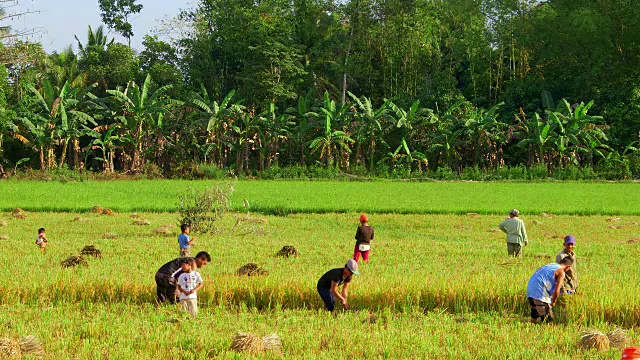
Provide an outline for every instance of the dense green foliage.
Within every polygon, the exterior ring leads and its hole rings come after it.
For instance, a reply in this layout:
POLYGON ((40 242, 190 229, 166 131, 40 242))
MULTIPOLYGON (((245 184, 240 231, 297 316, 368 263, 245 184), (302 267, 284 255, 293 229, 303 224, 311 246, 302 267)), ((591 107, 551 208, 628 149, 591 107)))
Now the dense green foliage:
MULTIPOLYGON (((318 181, 309 182, 297 181, 239 181, 233 185, 235 190, 231 197, 231 208, 240 211, 246 210, 243 200, 248 199, 250 210, 271 214, 348 212, 359 211, 374 213, 408 213, 419 214, 450 213, 463 214, 470 212, 489 214, 502 214, 514 207, 529 215, 543 213, 587 215, 591 214, 612 215, 640 215, 640 206, 636 201, 640 187, 633 183, 558 183, 443 182, 340 182, 318 181)), ((4 181, 0 187, 0 210, 8 211, 17 207, 32 211, 87 211, 96 205, 111 208, 117 211, 128 211, 175 212, 178 208, 178 196, 189 193, 188 188, 199 190, 212 185, 210 181, 158 180, 121 181, 68 182, 4 181)))
MULTIPOLYGON (((14 47, 26 55, 9 62, 9 82, 0 81, 0 117, 11 120, 9 125, 0 128, 4 153, 0 165, 14 167, 23 158, 22 166, 51 169, 68 167, 83 170, 191 177, 202 164, 233 171, 237 175, 292 166, 338 168, 347 173, 420 173, 439 170, 462 174, 467 168, 488 172, 508 166, 544 166, 550 172, 576 166, 610 180, 640 177, 640 155, 636 146, 640 129, 640 84, 639 55, 640 9, 626 0, 610 3, 597 0, 518 1, 514 0, 392 1, 353 0, 344 2, 322 0, 288 1, 201 0, 165 26, 185 30, 171 43, 147 35, 140 53, 107 38, 101 27, 89 28, 86 41, 78 38, 78 54, 70 49, 47 55, 35 44, 14 47)), ((127 17, 143 9, 133 0, 100 0, 104 23, 129 38, 133 33, 127 17)))

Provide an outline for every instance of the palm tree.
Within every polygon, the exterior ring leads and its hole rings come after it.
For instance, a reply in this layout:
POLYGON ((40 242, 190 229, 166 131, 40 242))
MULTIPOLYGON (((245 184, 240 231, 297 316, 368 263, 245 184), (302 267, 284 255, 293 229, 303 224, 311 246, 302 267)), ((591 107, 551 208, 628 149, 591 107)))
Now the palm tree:
POLYGON ((339 148, 348 153, 352 152, 347 144, 355 142, 343 131, 333 129, 333 122, 337 123, 339 118, 344 115, 344 107, 337 108, 335 101, 329 99, 329 92, 325 92, 323 106, 321 110, 325 117, 323 131, 322 135, 315 138, 311 143, 309 147, 313 153, 320 151, 320 157, 325 163, 327 167, 333 166, 335 154, 339 148))
POLYGON ((88 51, 90 47, 98 47, 102 49, 114 43, 113 37, 110 42, 104 32, 104 28, 101 24, 94 32, 89 24, 87 34, 87 41, 84 46, 76 35, 73 35, 77 42, 78 48, 83 57, 85 57, 88 55, 88 51))
POLYGON ((169 106, 182 104, 180 102, 165 96, 165 94, 173 85, 167 85, 155 90, 151 95, 151 76, 148 74, 141 88, 135 82, 131 81, 128 85, 124 92, 120 90, 106 90, 116 105, 116 112, 122 114, 117 117, 125 128, 125 137, 132 147, 131 152, 130 170, 135 171, 139 171, 144 164, 145 160, 142 150, 146 148, 145 140, 149 134, 149 128, 153 127, 158 128, 162 128, 165 115, 169 112, 169 106))

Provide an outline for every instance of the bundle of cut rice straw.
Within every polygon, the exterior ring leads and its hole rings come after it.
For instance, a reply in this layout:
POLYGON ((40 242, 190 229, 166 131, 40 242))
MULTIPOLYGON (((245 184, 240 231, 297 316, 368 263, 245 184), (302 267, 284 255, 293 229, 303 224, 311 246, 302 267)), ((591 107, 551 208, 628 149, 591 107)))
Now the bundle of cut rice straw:
POLYGON ((230 349, 237 352, 247 352, 253 354, 259 354, 268 351, 281 352, 282 350, 281 338, 275 333, 261 338, 257 335, 250 333, 244 333, 240 332, 234 336, 230 349))
POLYGON ((39 359, 44 357, 45 353, 42 345, 39 339, 33 335, 29 335, 21 338, 17 341, 7 338, 0 338, 0 358, 5 359, 20 359, 27 354, 39 359))
POLYGON ((597 330, 586 330, 583 334, 580 340, 580 347, 585 350, 592 349, 596 349, 602 351, 606 351, 610 349, 610 341, 607 335, 597 330))

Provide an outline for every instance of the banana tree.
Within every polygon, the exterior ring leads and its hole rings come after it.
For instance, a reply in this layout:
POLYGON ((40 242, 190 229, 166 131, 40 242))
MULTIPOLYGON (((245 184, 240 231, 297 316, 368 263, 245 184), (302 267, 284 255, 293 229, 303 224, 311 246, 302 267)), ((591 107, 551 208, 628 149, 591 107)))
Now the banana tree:
POLYGON ((523 139, 517 143, 516 146, 528 150, 530 157, 530 163, 536 162, 541 164, 545 164, 545 159, 546 149, 552 137, 551 124, 543 120, 537 112, 533 119, 527 120, 516 116, 516 118, 520 123, 517 125, 519 137, 523 139))
POLYGON ((377 109, 374 108, 370 99, 364 96, 359 98, 350 92, 347 93, 353 100, 356 107, 354 113, 354 120, 353 124, 358 153, 364 142, 368 142, 369 150, 368 160, 369 164, 369 171, 373 171, 374 160, 377 142, 381 137, 383 121, 388 118, 389 106, 387 101, 377 109))
POLYGON ((313 139, 309 147, 313 153, 320 152, 320 157, 327 167, 334 166, 334 159, 336 152, 340 149, 347 153, 351 152, 348 144, 354 142, 347 133, 341 130, 334 130, 333 124, 338 122, 344 114, 345 108, 343 107, 337 108, 334 100, 330 100, 328 92, 325 92, 324 101, 321 110, 324 115, 324 124, 321 135, 313 139))
POLYGON ((275 162, 277 165, 279 145, 287 140, 290 134, 290 127, 294 124, 290 120, 290 116, 285 114, 276 115, 275 103, 270 103, 268 109, 259 116, 255 127, 258 141, 258 149, 260 156, 258 163, 259 171, 269 167, 275 162))
POLYGON ((88 136, 94 138, 89 145, 92 150, 101 150, 102 156, 97 156, 95 160, 102 161, 104 172, 110 173, 114 172, 114 166, 115 150, 116 144, 123 139, 118 135, 117 131, 121 125, 116 123, 109 125, 101 126, 91 129, 86 128, 88 136))
POLYGON ((313 93, 311 90, 303 97, 298 97, 298 103, 297 107, 291 107, 286 110, 287 114, 291 115, 291 119, 294 123, 291 132, 295 145, 299 150, 299 162, 301 166, 306 166, 306 155, 307 147, 305 146, 307 142, 307 134, 313 127, 313 123, 319 116, 317 112, 317 108, 314 105, 313 93))
POLYGON ((143 150, 148 146, 147 142, 150 134, 153 129, 157 130, 157 135, 162 136, 161 132, 165 115, 169 113, 169 107, 173 105, 179 105, 183 103, 168 97, 164 94, 173 87, 169 85, 161 87, 150 94, 151 90, 151 76, 147 75, 146 79, 141 87, 131 80, 124 92, 120 90, 106 90, 115 105, 115 111, 120 114, 117 118, 124 126, 126 138, 131 146, 131 157, 129 169, 135 172, 140 170, 146 161, 143 150))

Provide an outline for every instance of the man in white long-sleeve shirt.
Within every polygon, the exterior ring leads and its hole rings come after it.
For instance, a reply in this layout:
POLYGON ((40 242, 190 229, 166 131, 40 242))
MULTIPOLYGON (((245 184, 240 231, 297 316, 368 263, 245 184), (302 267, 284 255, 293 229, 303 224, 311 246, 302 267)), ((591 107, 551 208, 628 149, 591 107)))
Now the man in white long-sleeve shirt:
POLYGON ((507 247, 509 256, 519 257, 522 252, 522 247, 528 245, 528 240, 524 222, 519 217, 519 212, 516 208, 509 211, 509 218, 499 224, 499 227, 503 232, 507 234, 507 247))

